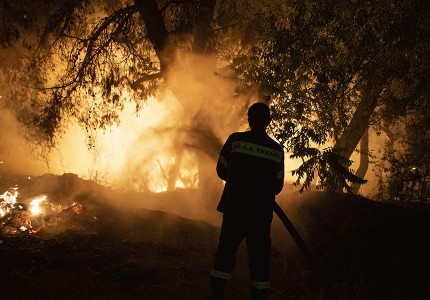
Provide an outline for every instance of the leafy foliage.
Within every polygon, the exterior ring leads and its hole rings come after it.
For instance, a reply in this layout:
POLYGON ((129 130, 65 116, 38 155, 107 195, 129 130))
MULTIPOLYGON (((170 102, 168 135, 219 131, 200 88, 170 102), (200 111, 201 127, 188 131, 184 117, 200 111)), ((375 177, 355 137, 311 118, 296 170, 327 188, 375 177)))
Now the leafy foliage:
POLYGON ((396 151, 388 152, 385 158, 389 163, 390 167, 386 171, 391 173, 388 182, 388 189, 389 195, 393 198, 404 201, 430 201, 430 191, 428 187, 430 183, 430 126, 429 122, 430 118, 428 109, 429 101, 422 101, 419 106, 423 110, 417 111, 410 111, 408 115, 404 120, 403 128, 405 129, 398 142, 399 146, 396 151))
MULTIPOLYGON (((299 191, 302 192, 306 189, 310 188, 317 174, 319 178, 316 188, 334 192, 338 187, 339 182, 347 181, 351 183, 365 184, 367 181, 354 175, 354 171, 349 168, 353 162, 334 151, 333 147, 329 147, 321 149, 320 148, 326 141, 326 136, 322 134, 317 134, 310 128, 298 126, 291 122, 284 122, 283 127, 279 125, 279 118, 271 126, 271 131, 275 138, 282 143, 287 151, 291 153, 290 159, 301 159, 302 163, 298 168, 292 171, 292 175, 297 178, 294 184, 300 187, 299 191), (311 143, 313 144, 319 147, 313 147, 311 143)), ((348 186, 342 186, 342 187, 349 188, 348 186)))
POLYGON ((330 178, 345 187, 345 180, 358 183, 365 182, 355 177, 353 171, 348 169, 350 164, 348 160, 366 129, 376 120, 389 116, 389 112, 404 111, 425 81, 420 75, 427 62, 420 58, 428 56, 429 48, 420 44, 428 39, 429 24, 425 16, 430 9, 424 1, 405 1, 389 0, 376 3, 357 1, 340 2, 335 0, 322 2, 312 1, 292 1, 286 4, 289 8, 283 22, 271 22, 273 35, 261 45, 256 45, 252 51, 252 56, 243 59, 248 62, 235 69, 246 79, 249 86, 259 85, 261 94, 271 97, 274 114, 275 134, 296 157, 301 157, 305 163, 297 174, 312 179, 317 168, 310 167, 320 163, 319 176, 330 178), (332 150, 326 153, 322 152, 309 161, 304 159, 310 156, 309 145, 302 140, 312 141, 316 144, 334 143, 332 150), (339 173, 337 180, 328 172, 324 171, 327 165, 333 173, 339 173), (396 87, 403 86, 407 92, 399 93, 396 87), (327 153, 338 153, 334 157, 327 153))
MULTIPOLYGON (((18 7, 26 7, 26 14, 30 15, 38 9, 38 18, 32 23, 37 30, 27 33, 38 40, 32 46, 38 50, 20 59, 21 67, 11 70, 6 81, 12 85, 14 90, 10 98, 16 103, 14 107, 20 120, 30 128, 38 127, 43 134, 42 139, 49 139, 52 145, 70 119, 76 120, 89 132, 98 128, 105 128, 120 121, 119 116, 126 102, 130 101, 136 104, 136 111, 140 110, 145 100, 151 96, 155 96, 166 88, 168 69, 174 62, 179 51, 191 51, 196 40, 206 38, 197 36, 197 29, 212 22, 212 19, 199 19, 201 14, 212 1, 145 1, 145 5, 153 2, 162 19, 157 21, 155 15, 141 16, 141 1, 113 1, 105 0, 83 1, 57 1, 54 5, 45 1, 35 1, 28 3, 24 0, 20 0, 9 9, 17 14, 16 19, 5 20, 19 36, 28 31, 17 20, 21 12, 18 7), (167 34, 159 37, 158 32, 167 34), (30 72, 22 72, 23 68, 30 72)), ((208 32, 211 36, 212 51, 225 60, 232 56, 231 51, 239 46, 238 39, 242 33, 241 29, 246 28, 248 38, 255 40, 259 26, 250 26, 267 7, 256 1, 220 1, 213 18, 219 30, 208 32)), ((144 6, 145 12, 149 6, 144 6)))
POLYGON ((237 94, 249 100, 257 95, 270 101, 273 115, 272 132, 294 156, 304 162, 294 173, 298 183, 304 180, 303 188, 307 188, 318 173, 321 188, 332 190, 339 186, 348 188, 344 182, 365 183, 353 173, 349 158, 367 127, 380 123, 393 124, 397 117, 409 114, 412 108, 418 116, 422 113, 416 102, 428 91, 429 57, 429 4, 424 0, 386 0, 377 2, 332 0, 326 1, 300 0, 286 1, 233 1, 229 0, 169 1, 142 0, 44 1, 0 1, 5 10, 0 42, 4 48, 21 42, 32 53, 22 58, 19 65, 7 68, 2 77, 10 92, 11 104, 21 121, 30 128, 41 129, 30 136, 37 139, 48 140, 51 147, 70 119, 77 120, 88 132, 120 122, 119 114, 128 100, 135 103, 137 112, 148 97, 156 95, 168 87, 168 72, 181 52, 196 51, 217 56, 219 75, 237 81, 237 94))

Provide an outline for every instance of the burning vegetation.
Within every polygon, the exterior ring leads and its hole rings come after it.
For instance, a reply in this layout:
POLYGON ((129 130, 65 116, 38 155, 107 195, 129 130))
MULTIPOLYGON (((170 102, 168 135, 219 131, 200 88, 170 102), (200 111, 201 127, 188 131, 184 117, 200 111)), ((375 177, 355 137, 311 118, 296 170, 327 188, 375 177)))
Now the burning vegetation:
MULTIPOLYGON (((50 202, 47 195, 41 195, 25 199, 20 199, 18 190, 18 186, 10 189, 0 196, 1 201, 0 203, 1 229, 3 234, 34 234, 43 229, 48 232, 60 232, 69 229, 77 229, 82 225, 77 223, 84 217, 79 217, 84 211, 83 204, 74 202, 70 204, 59 200, 56 203, 50 202)), ((97 221, 97 216, 90 216, 97 221)))
MULTIPOLYGON (((18 200, 18 187, 8 189, 4 194, 0 196, 0 212, 2 232, 5 234, 15 234, 18 232, 27 232, 31 234, 35 233, 40 230, 41 227, 38 220, 40 216, 45 214, 45 211, 49 216, 50 212, 46 212, 47 195, 42 195, 31 200, 24 201, 22 202, 18 200)), ((51 204, 51 210, 55 212, 58 208, 51 204)), ((61 210, 61 205, 59 209, 61 210)))
MULTIPOLYGON (((0 157, 0 298, 90 298, 201 299, 209 292, 206 279, 216 241, 220 216, 214 211, 223 184, 216 178, 214 158, 230 132, 244 130, 245 109, 256 100, 270 102, 273 115, 271 133, 287 148, 286 174, 301 187, 319 187, 339 191, 337 183, 346 184, 356 193, 387 202, 372 202, 362 198, 352 200, 345 195, 308 192, 298 197, 290 184, 278 200, 300 230, 342 299, 430 299, 429 215, 427 205, 430 199, 429 142, 429 13, 429 1, 421 0, 311 2, 307 1, 157 1, 153 0, 47 1, 0 1, 0 157), (403 208, 389 204, 389 200, 398 199, 403 208), (374 174, 369 174, 374 161, 374 174)), ((274 253, 273 287, 269 299, 323 299, 321 287, 275 218, 273 231, 274 253)), ((245 280, 244 248, 239 256, 238 280, 245 280)), ((247 291, 229 289, 230 298, 247 295, 247 291)))
MULTIPOLYGON (((219 229, 207 223, 211 219, 202 212, 215 210, 208 202, 217 200, 192 188, 159 193, 137 192, 117 192, 72 174, 65 174, 61 176, 49 175, 29 178, 25 176, 2 177, 2 184, 13 188, 1 187, 6 192, 1 195, 0 252, 0 278, 3 284, 0 296, 7 298, 25 297, 54 298, 100 297, 106 299, 132 298, 157 299, 204 299, 208 294, 208 278, 217 241, 219 229), (44 287, 49 281, 49 289, 44 287)), ((280 195, 277 201, 297 227, 341 299, 368 299, 374 297, 381 299, 403 299, 407 297, 422 299, 430 295, 428 286, 430 263, 429 252, 425 245, 429 244, 429 213, 425 208, 401 207, 368 200, 363 198, 353 200, 344 195, 317 193, 295 194, 287 191, 280 195)), ((272 229, 273 251, 272 286, 268 299, 326 299, 321 283, 276 217, 272 229)), ((246 298, 249 292, 246 285, 248 273, 245 247, 240 247, 237 272, 227 292, 231 297, 242 295, 246 298)))
POLYGON ((202 196, 197 189, 179 189, 169 192, 142 192, 128 191, 120 192, 88 180, 84 180, 71 173, 60 176, 46 174, 42 176, 29 177, 21 176, 3 176, 0 187, 14 182, 15 186, 6 190, 0 199, 0 233, 8 235, 19 235, 23 236, 39 234, 53 236, 73 230, 79 234, 88 234, 106 230, 116 231, 120 232, 131 225, 127 223, 127 216, 135 210, 144 209, 162 210, 186 217, 214 222, 215 211, 211 215, 208 211, 214 209, 217 196, 206 194, 207 203, 197 198, 202 196))
MULTIPOLYGON (((55 176, 46 175, 38 178, 34 177, 22 178, 21 183, 17 184, 13 187, 6 190, 0 197, 0 232, 4 235, 15 235, 24 236, 33 235, 40 233, 47 235, 56 235, 66 231, 74 231, 83 233, 97 231, 100 227, 98 224, 99 218, 105 209, 87 194, 69 194, 66 192, 57 190, 53 185, 45 189, 46 194, 42 194, 40 190, 44 190, 44 186, 55 183, 55 176)), ((68 174, 63 177, 66 181, 73 186, 73 182, 77 180, 76 175, 68 174)))
POLYGON ((57 234, 66 230, 74 230, 85 231, 91 228, 87 225, 83 225, 83 219, 87 224, 89 220, 97 221, 97 216, 92 214, 88 215, 87 207, 82 203, 76 202, 70 203, 66 200, 62 199, 51 200, 46 194, 28 198, 21 198, 17 187, 8 189, 4 194, 0 196, 0 229, 2 234, 9 235, 28 235, 35 234, 41 231, 52 234, 57 234))
MULTIPOLYGON (((217 231, 214 227, 206 223, 189 220, 165 213, 146 210, 140 207, 136 207, 131 195, 114 193, 110 190, 92 182, 83 180, 72 174, 64 174, 63 176, 45 175, 38 177, 10 176, 2 176, 1 186, 15 182, 16 186, 7 190, 1 197, 0 238, 0 277, 4 284, 0 293, 0 297, 37 297, 41 298, 66 297, 74 298, 79 294, 85 298, 90 296, 114 299, 123 298, 126 294, 130 297, 137 293, 148 299, 168 299, 171 295, 172 291, 160 295, 158 291, 165 284, 185 286, 205 272, 205 265, 210 259, 210 245, 215 243, 217 231), (193 265, 185 266, 181 259, 191 260, 190 255, 202 257, 193 265), (70 291, 69 281, 80 286, 79 290, 70 291), (49 282, 49 290, 39 286, 43 282, 49 282), (128 284, 137 284, 140 288, 132 289, 128 284), (19 278, 23 280, 19 289, 16 289, 19 278), (117 286, 116 291, 112 293, 110 285, 117 286), (202 249, 206 249, 204 256, 199 253, 202 249), (108 204, 115 197, 115 205, 108 204), (169 261, 162 261, 163 257, 169 261)), ((186 299, 183 292, 179 292, 179 299, 186 299)), ((147 197, 142 193, 140 199, 147 197)))

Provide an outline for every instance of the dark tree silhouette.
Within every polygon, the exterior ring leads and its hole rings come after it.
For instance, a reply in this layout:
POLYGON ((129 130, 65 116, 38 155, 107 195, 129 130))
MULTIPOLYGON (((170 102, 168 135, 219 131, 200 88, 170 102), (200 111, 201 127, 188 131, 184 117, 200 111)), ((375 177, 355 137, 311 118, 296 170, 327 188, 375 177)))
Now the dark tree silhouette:
POLYGON ((428 58, 429 52, 428 46, 430 25, 428 19, 429 5, 425 0, 401 1, 391 0, 369 3, 359 1, 343 2, 334 0, 322 3, 312 1, 293 1, 288 4, 292 12, 284 24, 274 23, 274 34, 262 48, 255 47, 254 56, 246 58, 246 63, 238 63, 236 69, 251 82, 262 84, 263 92, 273 97, 276 121, 275 134, 294 152, 296 157, 302 157, 305 162, 296 172, 300 179, 304 178, 305 186, 310 184, 317 170, 326 188, 349 188, 345 181, 363 183, 349 168, 349 159, 367 129, 384 118, 396 118, 390 112, 407 110, 427 80, 423 74, 429 70, 428 58), (335 142, 332 148, 320 150, 311 146, 310 141, 320 145, 326 142, 335 142), (332 180, 325 181, 334 171, 338 173, 332 180), (405 93, 397 93, 399 86, 405 87, 405 93))
MULTIPOLYGON (((148 97, 161 95, 169 89, 188 111, 192 126, 183 130, 188 134, 187 146, 197 150, 199 144, 214 145, 218 135, 209 130, 207 111, 219 109, 208 94, 190 101, 190 95, 173 82, 192 68, 205 67, 194 79, 213 77, 231 82, 236 86, 234 98, 218 114, 226 120, 226 131, 238 125, 230 120, 243 115, 243 107, 258 94, 271 103, 275 119, 273 133, 304 163, 295 172, 304 188, 309 186, 317 173, 323 188, 349 187, 347 182, 364 183, 350 168, 350 157, 368 127, 408 113, 410 107, 427 89, 429 65, 429 4, 423 0, 386 0, 375 3, 333 0, 322 3, 314 1, 232 1, 228 0, 172 1, 141 0, 127 1, 3 1, 2 36, 1 41, 3 49, 18 46, 28 51, 13 68, 4 62, 2 66, 2 82, 11 95, 9 106, 14 108, 19 120, 32 129, 40 129, 31 137, 48 141, 52 147, 70 119, 76 119, 88 132, 120 122, 119 114, 127 101, 133 101, 138 112, 148 97), (323 149, 315 146, 333 142, 335 146, 323 149), (185 54, 193 54, 193 58, 185 62, 185 54)), ((173 181, 177 173, 175 165, 169 174, 173 181)), ((177 162, 181 162, 181 153, 178 149, 177 162)))

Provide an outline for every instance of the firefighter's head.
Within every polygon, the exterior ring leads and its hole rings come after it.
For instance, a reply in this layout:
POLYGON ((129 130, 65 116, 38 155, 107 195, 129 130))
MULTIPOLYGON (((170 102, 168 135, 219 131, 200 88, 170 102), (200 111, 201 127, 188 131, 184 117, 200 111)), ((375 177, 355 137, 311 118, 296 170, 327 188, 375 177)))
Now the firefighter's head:
POLYGON ((266 104, 261 102, 257 102, 249 107, 248 112, 248 122, 251 129, 266 129, 266 128, 269 124, 271 120, 270 112, 269 108, 266 104))

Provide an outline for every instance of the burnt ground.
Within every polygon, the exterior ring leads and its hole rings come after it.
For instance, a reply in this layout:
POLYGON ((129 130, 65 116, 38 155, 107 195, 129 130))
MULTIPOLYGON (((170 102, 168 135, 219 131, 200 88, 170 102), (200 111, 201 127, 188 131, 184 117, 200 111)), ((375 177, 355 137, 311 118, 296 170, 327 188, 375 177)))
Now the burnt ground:
MULTIPOLYGON (((1 191, 18 182, 21 199, 44 192, 55 205, 62 204, 63 209, 50 216, 32 220, 32 228, 36 233, 18 229, 26 215, 23 209, 0 220, 0 299, 209 299, 209 276, 213 254, 217 244, 219 219, 210 219, 213 224, 190 218, 194 214, 209 217, 211 205, 202 205, 199 213, 190 211, 190 206, 196 208, 196 191, 181 191, 160 194, 118 193, 66 173, 62 176, 45 175, 31 180, 25 178, 1 179, 1 191), (169 208, 170 212, 155 210, 169 208)), ((430 213, 427 207, 411 207, 371 201, 363 198, 351 199, 343 195, 331 195, 316 192, 303 195, 284 193, 277 200, 300 232, 340 299, 430 299, 430 213)), ((272 286, 267 299, 328 299, 320 281, 277 218, 273 217, 273 244, 272 286)), ((249 299, 248 272, 246 262, 246 248, 242 247, 238 254, 238 264, 227 291, 227 299, 249 299)))

